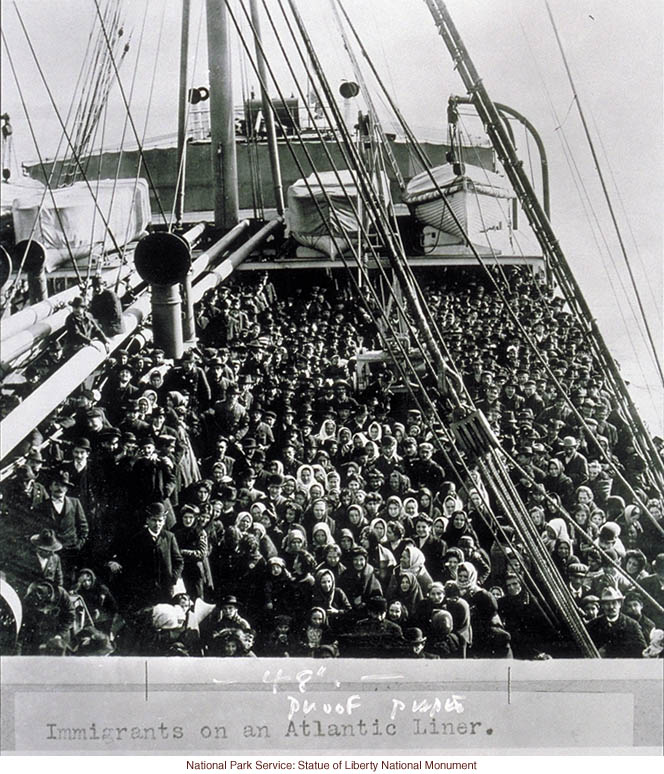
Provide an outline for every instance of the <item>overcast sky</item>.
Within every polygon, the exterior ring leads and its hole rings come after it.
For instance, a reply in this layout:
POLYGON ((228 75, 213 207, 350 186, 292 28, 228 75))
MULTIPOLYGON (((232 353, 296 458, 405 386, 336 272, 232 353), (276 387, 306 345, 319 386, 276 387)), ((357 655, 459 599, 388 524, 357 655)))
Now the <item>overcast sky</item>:
MULTIPOLYGON (((609 344, 634 386, 634 394, 654 430, 664 430, 664 394, 621 282, 628 288, 626 271, 607 214, 543 0, 448 0, 448 7, 492 98, 520 110, 539 128, 549 152, 551 169, 552 222, 609 344), (562 149, 560 122, 593 201, 609 251, 588 223, 562 149)), ((627 247, 660 352, 662 348, 662 203, 664 199, 662 100, 662 0, 550 0, 585 112, 595 136, 626 239, 627 247)), ((448 94, 464 92, 423 0, 344 0, 345 5, 400 107, 420 137, 444 137, 448 94)), ((18 0, 17 4, 58 105, 66 111, 94 18, 94 0, 18 0)), ((160 27, 163 42, 157 61, 157 77, 147 137, 175 133, 180 2, 151 0, 139 64, 139 76, 134 99, 135 121, 141 133, 160 27)), ((42 151, 52 155, 58 143, 58 124, 38 77, 12 3, 2 0, 3 25, 42 151)), ((332 84, 354 77, 337 35, 327 0, 298 0, 332 84)), ((12 115, 18 160, 36 157, 2 45, 2 111, 12 115)), ((127 32, 132 31, 132 48, 121 73, 129 87, 145 4, 140 0, 127 4, 127 32)), ((119 140, 122 122, 121 105, 116 88, 109 104, 107 139, 119 140)), ((205 29, 201 35, 196 84, 206 83, 205 29)), ((192 0, 192 59, 203 0, 192 0)), ((288 92, 294 91, 276 54, 273 62, 288 92)), ((267 49, 277 51, 266 20, 262 21, 267 49)), ((528 149, 521 137, 519 152, 528 166, 528 149)), ((278 15, 278 0, 269 0, 269 7, 278 15)), ((473 132, 479 128, 469 119, 463 120, 473 132)), ((238 77, 238 104, 243 98, 238 77)))

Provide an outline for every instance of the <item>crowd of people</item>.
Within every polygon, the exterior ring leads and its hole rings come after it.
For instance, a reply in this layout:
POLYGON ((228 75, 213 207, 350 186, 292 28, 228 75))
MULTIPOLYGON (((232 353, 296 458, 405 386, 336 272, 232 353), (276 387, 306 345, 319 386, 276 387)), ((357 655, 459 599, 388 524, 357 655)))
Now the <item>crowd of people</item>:
MULTIPOLYGON (((345 279, 294 272, 276 287, 266 274, 239 275, 210 293, 197 310, 198 345, 174 363, 155 347, 116 352, 96 378, 71 397, 30 441, 22 462, 3 486, 0 570, 22 600, 23 618, 16 651, 20 654, 373 657, 454 658, 547 658, 579 655, 568 633, 552 616, 537 570, 470 458, 462 461, 450 437, 412 394, 386 356, 358 361, 358 354, 382 347, 374 322, 345 279)), ((609 657, 661 656, 664 646, 664 518, 660 495, 651 487, 644 462, 571 313, 528 269, 508 269, 507 300, 549 367, 545 369, 513 322, 504 302, 479 273, 454 269, 422 277, 425 296, 468 393, 504 446, 519 462, 509 473, 601 656, 609 657)), ((431 386, 446 422, 452 417, 431 386)))

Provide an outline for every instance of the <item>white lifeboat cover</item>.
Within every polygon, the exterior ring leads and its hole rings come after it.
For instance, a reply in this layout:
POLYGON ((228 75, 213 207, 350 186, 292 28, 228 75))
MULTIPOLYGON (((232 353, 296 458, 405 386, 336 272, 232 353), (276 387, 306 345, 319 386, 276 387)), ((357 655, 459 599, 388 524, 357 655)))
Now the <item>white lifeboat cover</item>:
POLYGON ((287 193, 287 221, 289 230, 295 234, 306 235, 329 235, 327 220, 331 226, 333 232, 340 235, 343 233, 338 225, 338 220, 347 232, 356 234, 359 229, 353 209, 357 209, 358 193, 355 175, 350 170, 341 170, 337 173, 330 171, 311 175, 305 180, 300 178, 289 187, 287 193), (336 215, 331 212, 328 198, 334 208, 336 215))
POLYGON ((424 171, 414 176, 408 183, 403 198, 405 204, 416 205, 439 197, 438 187, 446 194, 451 194, 466 188, 472 188, 478 193, 500 198, 513 198, 514 194, 504 178, 498 174, 477 166, 465 164, 465 170, 463 175, 455 175, 452 164, 445 164, 431 168, 430 172, 424 171), (431 179, 432 175, 436 184, 431 179))
POLYGON ((75 251, 81 248, 90 249, 90 244, 103 244, 106 249, 113 247, 113 242, 104 223, 105 219, 116 241, 120 246, 137 238, 144 232, 151 220, 151 208, 147 181, 143 179, 113 179, 90 182, 89 187, 83 180, 65 188, 55 189, 43 196, 41 191, 26 193, 13 200, 12 213, 16 242, 32 237, 42 243, 47 250, 71 249, 75 251))

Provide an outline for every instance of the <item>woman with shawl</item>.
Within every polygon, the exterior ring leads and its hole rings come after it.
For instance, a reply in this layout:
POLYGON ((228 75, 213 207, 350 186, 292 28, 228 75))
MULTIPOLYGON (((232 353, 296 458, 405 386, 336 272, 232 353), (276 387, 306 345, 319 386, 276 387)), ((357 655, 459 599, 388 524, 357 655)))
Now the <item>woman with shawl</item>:
POLYGON ((366 609, 366 602, 373 596, 382 595, 382 587, 372 567, 368 564, 366 549, 356 545, 352 552, 348 568, 339 579, 339 586, 343 589, 351 604, 353 612, 356 617, 362 617, 366 609))
POLYGON ((473 635, 472 657, 477 658, 487 657, 492 658, 499 658, 512 657, 509 640, 509 634, 502 628, 498 612, 497 599, 489 592, 478 585, 477 578, 477 570, 468 562, 462 562, 458 569, 457 581, 461 594, 470 607, 470 619, 473 635))
POLYGON ((408 571, 399 570, 395 571, 387 587, 386 597, 389 602, 396 600, 400 601, 407 611, 409 619, 414 619, 419 604, 423 598, 422 590, 414 574, 408 571))
POLYGON ((448 547, 458 547, 460 540, 463 536, 470 535, 477 545, 477 537, 469 521, 467 514, 461 510, 455 510, 449 521, 445 532, 444 539, 448 547))
POLYGON ((417 518, 420 514, 419 509, 419 503, 415 497, 410 496, 403 499, 403 509, 406 516, 410 518, 411 522, 414 524, 417 518))
POLYGON ((396 561, 391 551, 380 543, 377 536, 370 526, 365 526, 360 535, 359 544, 367 550, 368 556, 368 561, 374 569, 379 580, 385 589, 392 573, 393 569, 396 565, 396 561))
POLYGON ((278 615, 289 615, 292 610, 292 595, 293 577, 287 568, 284 559, 278 556, 268 559, 266 565, 267 569, 264 586, 264 609, 269 615, 271 620, 278 615))
POLYGON ((329 623, 332 628, 342 620, 344 615, 351 610, 351 605, 344 591, 338 587, 334 573, 328 569, 320 569, 316 571, 314 578, 315 582, 312 600, 312 604, 325 610, 329 623))
POLYGON ((337 583, 340 577, 347 568, 341 561, 342 555, 342 550, 336 543, 328 545, 324 553, 324 560, 318 565, 317 570, 318 571, 325 569, 330 570, 333 574, 337 583))
POLYGON ((322 607, 311 607, 307 613, 303 624, 298 634, 294 654, 295 656, 312 657, 317 650, 323 645, 329 644, 333 641, 326 613, 322 607))
POLYGON ((418 603, 415 610, 414 620, 414 624, 422 629, 428 637, 432 616, 435 612, 443 609, 444 601, 444 584, 440 582, 434 582, 429 590, 428 595, 418 603))
POLYGON ((473 635, 470 614, 470 607, 466 600, 462 598, 459 586, 456 581, 447 581, 444 585, 444 591, 445 597, 443 607, 452 615, 453 621, 453 632, 458 635, 461 643, 461 658, 466 658, 468 648, 472 647, 473 639, 473 635))
POLYGON ((570 541, 566 523, 564 519, 560 518, 554 518, 547 523, 544 534, 543 541, 550 553, 553 553, 557 540, 563 539, 564 540, 570 541))
POLYGON ((621 530, 620 536, 623 544, 626 550, 641 549, 645 547, 648 551, 651 547, 644 542, 644 530, 640 521, 641 513, 641 508, 637 505, 629 504, 624 510, 623 514, 616 519, 615 523, 619 525, 621 530))
POLYGON ((319 441, 321 446, 327 439, 332 439, 336 440, 337 434, 336 423, 333 419, 329 418, 324 419, 318 432, 314 437, 319 441))
POLYGON ((346 566, 350 566, 352 557, 352 553, 357 544, 352 530, 347 528, 343 528, 338 531, 338 544, 341 551, 341 560, 346 566))
POLYGON ((568 539, 560 538, 555 541, 552 557, 553 562, 563 578, 567 582, 569 579, 569 568, 571 564, 579 563, 579 559, 573 554, 573 549, 572 542, 568 539))
POLYGON ((382 437, 382 428, 379 422, 373 421, 367 426, 367 432, 368 440, 373 442, 376 444, 380 444, 382 437))
POLYGON ((387 546, 387 523, 384 519, 380 517, 376 517, 370 522, 370 526, 373 532, 375 533, 379 543, 383 545, 387 546))
POLYGON ((351 504, 347 509, 345 518, 341 524, 341 528, 348 530, 352 533, 354 542, 357 543, 361 532, 368 524, 366 519, 364 516, 364 510, 360 504, 351 504))
POLYGON ((235 520, 234 526, 243 534, 249 533, 253 526, 253 519, 249 510, 239 512, 235 520))
POLYGON ((337 439, 339 445, 338 447, 337 458, 340 464, 350 461, 353 449, 352 438, 352 431, 347 427, 344 426, 339 429, 337 439))
POLYGON ((566 507, 571 507, 574 499, 574 486, 571 478, 564 473, 564 466, 561 460, 555 457, 550 459, 548 463, 547 474, 542 482, 547 493, 552 494, 557 494, 560 498, 561 503, 566 507))
POLYGON ((315 481, 313 467, 307 464, 303 464, 297 469, 296 479, 297 489, 304 492, 308 495, 309 490, 311 486, 315 481))
POLYGON ((334 542, 329 525, 325 522, 319 522, 314 525, 312 529, 312 535, 311 550, 318 565, 323 561, 326 549, 330 545, 334 542))
POLYGON ((417 496, 419 507, 419 512, 424 513, 430 517, 433 520, 443 515, 439 508, 435 506, 433 494, 430 488, 422 487, 418 491, 417 496))
POLYGON ((288 568, 292 571, 294 564, 296 558, 300 552, 308 550, 308 542, 306 532, 301 525, 293 525, 285 534, 279 555, 285 560, 288 568))
POLYGON ((399 561, 399 566, 401 571, 409 571, 415 576, 422 591, 423 595, 427 595, 433 581, 425 566, 425 557, 422 551, 411 542, 405 546, 399 561))

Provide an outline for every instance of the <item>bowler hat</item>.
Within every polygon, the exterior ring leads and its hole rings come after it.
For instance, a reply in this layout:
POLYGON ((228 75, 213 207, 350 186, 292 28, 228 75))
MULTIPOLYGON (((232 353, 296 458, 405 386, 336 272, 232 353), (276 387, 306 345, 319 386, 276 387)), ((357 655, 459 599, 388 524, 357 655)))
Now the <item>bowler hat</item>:
POLYGON ((38 534, 32 535, 30 539, 32 545, 45 551, 56 552, 62 550, 62 544, 57 539, 53 530, 46 528, 41 530, 38 534))

